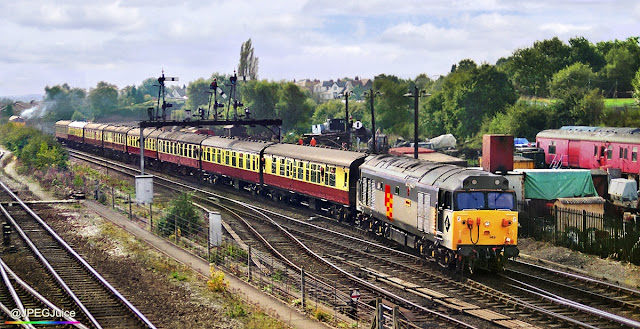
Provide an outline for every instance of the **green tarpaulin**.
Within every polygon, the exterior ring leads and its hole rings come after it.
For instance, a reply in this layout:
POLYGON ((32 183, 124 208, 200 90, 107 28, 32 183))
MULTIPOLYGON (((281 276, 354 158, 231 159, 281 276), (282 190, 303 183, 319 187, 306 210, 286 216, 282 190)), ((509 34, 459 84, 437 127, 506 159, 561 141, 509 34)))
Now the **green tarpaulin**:
POLYGON ((576 197, 596 196, 597 193, 592 180, 591 172, 588 170, 531 170, 525 172, 525 180, 524 184, 525 198, 530 199, 538 199, 551 200, 559 198, 576 197))

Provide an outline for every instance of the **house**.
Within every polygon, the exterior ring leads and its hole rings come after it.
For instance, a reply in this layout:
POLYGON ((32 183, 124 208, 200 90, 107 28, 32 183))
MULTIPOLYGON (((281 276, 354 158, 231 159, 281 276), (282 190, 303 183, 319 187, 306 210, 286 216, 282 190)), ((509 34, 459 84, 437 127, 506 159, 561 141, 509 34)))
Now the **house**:
POLYGON ((329 100, 341 97, 344 92, 350 91, 354 88, 351 80, 342 80, 338 79, 337 81, 332 80, 326 81, 321 81, 315 84, 313 89, 313 93, 318 96, 321 101, 329 100))

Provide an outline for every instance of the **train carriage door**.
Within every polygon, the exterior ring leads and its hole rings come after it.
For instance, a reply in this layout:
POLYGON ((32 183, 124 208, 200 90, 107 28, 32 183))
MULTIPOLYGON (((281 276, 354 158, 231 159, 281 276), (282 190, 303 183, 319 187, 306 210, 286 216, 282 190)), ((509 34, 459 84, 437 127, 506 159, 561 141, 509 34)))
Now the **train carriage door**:
POLYGON ((427 219, 427 212, 429 208, 430 199, 430 195, 422 192, 418 192, 417 197, 417 230, 424 232, 428 232, 427 222, 426 217, 427 219))
POLYGON ((580 153, 580 141, 576 141, 570 140, 568 142, 568 156, 567 163, 568 167, 579 167, 580 153))

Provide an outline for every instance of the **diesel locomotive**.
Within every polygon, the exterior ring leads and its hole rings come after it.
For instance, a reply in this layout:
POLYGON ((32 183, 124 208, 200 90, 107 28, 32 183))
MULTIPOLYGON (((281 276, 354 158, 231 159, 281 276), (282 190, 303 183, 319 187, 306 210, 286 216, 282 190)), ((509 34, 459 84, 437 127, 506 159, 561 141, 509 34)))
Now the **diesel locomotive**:
MULTIPOLYGON (((507 179, 501 176, 479 170, 388 155, 368 155, 364 153, 299 145, 243 140, 186 132, 144 129, 145 161, 149 167, 195 177, 212 183, 225 182, 237 188, 269 196, 276 200, 308 205, 312 208, 325 210, 339 220, 351 222, 403 245, 414 249, 447 267, 472 270, 479 267, 495 270, 501 269, 505 258, 518 256, 517 239, 518 216, 515 206, 515 192, 509 189, 507 179)), ((56 138, 69 146, 135 163, 139 162, 140 146, 140 129, 135 127, 59 120, 56 124, 56 138)))

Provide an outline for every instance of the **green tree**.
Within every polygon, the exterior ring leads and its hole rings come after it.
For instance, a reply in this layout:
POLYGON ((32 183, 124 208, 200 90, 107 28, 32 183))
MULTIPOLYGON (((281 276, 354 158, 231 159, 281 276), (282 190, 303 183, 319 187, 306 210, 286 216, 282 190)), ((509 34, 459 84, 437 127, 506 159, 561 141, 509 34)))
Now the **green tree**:
POLYGON ((96 88, 90 90, 88 97, 89 104, 90 104, 93 116, 96 119, 105 117, 114 113, 118 108, 118 88, 114 85, 102 81, 97 84, 96 88))
POLYGON ((572 64, 580 62, 591 67, 594 72, 598 72, 603 68, 606 63, 605 59, 602 53, 590 42, 586 38, 582 37, 576 37, 569 39, 570 49, 569 62, 572 64))
POLYGON ((419 118, 421 130, 429 137, 434 137, 448 133, 445 127, 445 118, 443 110, 445 98, 443 92, 437 92, 427 99, 427 101, 422 103, 419 118))
POLYGON ((12 116, 14 115, 13 104, 8 102, 2 111, 2 117, 1 122, 4 123, 8 122, 8 119, 12 116))
POLYGON ((279 99, 280 84, 275 82, 269 82, 265 80, 261 81, 255 80, 251 80, 241 85, 241 95, 244 101, 244 103, 250 110, 253 118, 275 118, 276 116, 275 109, 279 99))
POLYGON ((410 86, 409 81, 401 79, 395 76, 382 74, 374 77, 373 89, 383 94, 376 98, 376 103, 374 104, 376 121, 376 128, 379 128, 382 132, 398 134, 406 138, 413 136, 413 126, 412 122, 413 114, 412 108, 409 106, 414 104, 410 98, 403 96, 409 92, 410 86))
POLYGON ((637 103, 640 105, 640 69, 638 69, 632 82, 633 97, 635 98, 637 103))
POLYGON ((478 132, 483 121, 491 119, 498 113, 504 112, 507 107, 515 103, 518 98, 516 91, 505 73, 498 71, 495 66, 485 64, 477 68, 469 71, 457 71, 449 75, 443 85, 443 96, 442 109, 443 113, 439 114, 444 124, 445 130, 460 139, 474 137, 478 132))
POLYGON ((566 66, 569 62, 570 48, 559 39, 555 37, 548 40, 536 41, 532 47, 519 49, 514 52, 513 55, 506 59, 500 59, 500 68, 506 72, 514 83, 515 87, 522 95, 539 96, 548 96, 548 82, 555 73, 566 66))
POLYGON ((45 94, 44 101, 47 111, 44 117, 44 120, 49 122, 61 120, 69 120, 75 111, 78 111, 84 113, 88 113, 89 111, 86 105, 86 93, 83 89, 77 88, 70 88, 68 84, 64 84, 51 87, 45 87, 45 94))
POLYGON ((343 118, 345 114, 345 105, 341 99, 334 99, 320 104, 316 107, 313 115, 311 120, 312 124, 319 124, 323 123, 328 119, 339 118, 343 118))
POLYGON ((158 224, 158 230, 162 235, 167 236, 178 233, 176 230, 180 230, 180 234, 195 234, 201 230, 202 226, 202 220, 196 208, 192 203, 192 197, 190 194, 182 193, 175 199, 171 201, 168 212, 165 216, 161 218, 158 224))
POLYGON ((293 130, 300 132, 306 132, 310 130, 310 121, 315 105, 313 101, 307 97, 304 91, 292 82, 287 82, 281 87, 279 101, 276 106, 276 112, 279 118, 282 118, 283 122, 282 131, 287 132, 293 130))
POLYGON ((157 97, 159 92, 159 85, 158 78, 154 78, 153 77, 143 80, 143 81, 138 89, 138 90, 142 95, 144 99, 144 95, 150 95, 150 97, 157 97))
POLYGON ((256 80, 258 77, 258 67, 259 59, 254 54, 254 47, 253 49, 251 38, 250 38, 242 44, 240 54, 240 58, 238 68, 238 75, 244 78, 247 78, 251 80, 256 80))
POLYGON ((185 105, 185 109, 191 110, 193 114, 197 114, 197 109, 199 108, 208 109, 208 106, 210 94, 210 82, 202 78, 196 80, 189 83, 186 90, 187 100, 185 105))
POLYGON ((486 134, 511 134, 518 137, 524 137, 530 140, 534 140, 537 133, 542 130, 548 128, 549 118, 549 112, 547 108, 543 106, 536 105, 521 101, 513 105, 508 107, 505 113, 497 113, 494 117, 483 122, 483 126, 479 135, 486 134))
POLYGON ((634 73, 640 68, 640 55, 636 54, 624 47, 615 47, 609 51, 605 57, 607 62, 607 63, 603 70, 603 75, 609 85, 614 84, 616 90, 621 91, 628 91, 632 90, 632 85, 631 83, 634 77, 634 73))
POLYGON ((559 100, 553 106, 556 118, 561 124, 596 124, 599 120, 599 107, 594 107, 593 110, 584 108, 585 104, 595 105, 599 99, 595 96, 596 92, 589 97, 589 100, 583 100, 595 87, 591 82, 597 77, 588 65, 577 62, 556 73, 553 77, 549 87, 552 96, 559 100))

